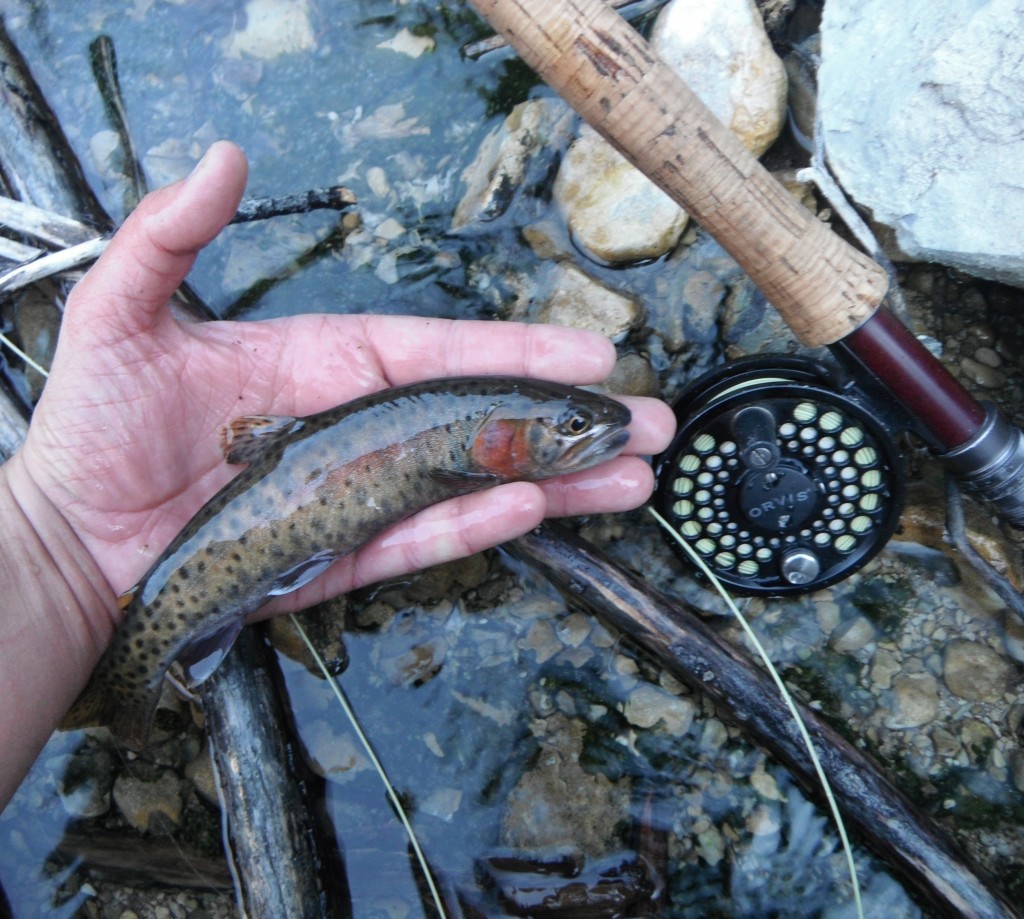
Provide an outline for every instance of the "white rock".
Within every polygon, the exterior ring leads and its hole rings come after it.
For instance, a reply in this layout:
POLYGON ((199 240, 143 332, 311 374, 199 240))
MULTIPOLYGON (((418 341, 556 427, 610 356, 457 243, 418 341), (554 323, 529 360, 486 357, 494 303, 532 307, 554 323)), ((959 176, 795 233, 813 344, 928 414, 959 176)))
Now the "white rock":
POLYGON ((751 152, 758 157, 773 143, 782 127, 786 107, 787 79, 784 65, 773 49, 753 0, 673 0, 660 13, 651 34, 651 44, 714 114, 737 135, 751 152))
MULTIPOLYGON (((787 86, 784 65, 774 53, 753 0, 675 0, 659 14, 650 43, 718 117, 733 130, 755 155, 760 155, 776 138, 783 122, 787 86)), ((684 211, 589 128, 584 127, 568 152, 557 179, 554 198, 577 244, 598 261, 615 264, 658 258, 671 250, 677 243, 688 221, 684 211)))
POLYGON ((225 55, 232 57, 247 55, 261 59, 271 59, 287 53, 311 50, 317 47, 308 0, 249 0, 245 8, 245 27, 229 34, 224 47, 225 55))
POLYGON ((415 59, 424 53, 435 49, 436 43, 432 37, 424 35, 416 35, 407 28, 403 27, 394 37, 378 44, 377 47, 383 49, 401 53, 415 59))
POLYGON ((583 125, 560 167, 554 190, 554 199, 568 226, 574 242, 600 263, 623 263, 654 259, 671 250, 679 240, 688 220, 686 213, 670 198, 587 125, 583 125))
POLYGON ((957 9, 956 15, 936 15, 935 6, 914 0, 828 0, 823 14, 819 106, 830 163, 847 191, 880 222, 894 228, 898 247, 910 258, 940 262, 986 277, 1024 285, 1024 169, 1024 136, 1020 128, 1024 110, 1024 69, 1020 64, 1020 31, 1013 26, 1024 20, 1024 0, 983 0, 957 9))
POLYGON ((468 227, 492 221, 505 212, 523 181, 531 161, 541 150, 568 127, 570 110, 561 100, 540 99, 527 101, 516 106, 501 124, 490 132, 481 145, 473 161, 460 176, 466 190, 453 215, 451 231, 463 231, 468 227))
POLYGON ((551 294, 540 314, 541 321, 565 326, 590 329, 617 340, 625 336, 628 330, 640 322, 642 312, 637 302, 629 296, 606 287, 571 263, 560 263, 556 266, 551 294))

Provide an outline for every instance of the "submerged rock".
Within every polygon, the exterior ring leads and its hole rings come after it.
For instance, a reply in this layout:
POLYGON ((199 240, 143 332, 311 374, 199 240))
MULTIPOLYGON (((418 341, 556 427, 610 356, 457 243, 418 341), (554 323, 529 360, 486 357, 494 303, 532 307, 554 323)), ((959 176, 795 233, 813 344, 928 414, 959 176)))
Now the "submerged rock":
POLYGON ((528 100, 516 106, 500 126, 491 131, 481 145, 472 163, 463 171, 461 178, 466 190, 455 211, 451 225, 452 232, 466 232, 494 220, 505 213, 525 179, 530 165, 542 153, 547 158, 554 155, 553 147, 570 122, 571 114, 564 102, 552 99, 528 100))
POLYGON ((642 310, 635 299, 605 286, 571 263, 559 263, 556 267, 549 297, 540 314, 541 321, 596 331, 617 341, 642 320, 642 310))
POLYGON ((575 243, 596 261, 609 264, 637 262, 656 259, 676 246, 689 217, 671 198, 631 164, 588 125, 582 125, 578 138, 571 146, 561 167, 555 184, 554 197, 575 243))
POLYGON ((992 702, 1000 701, 1009 687, 1015 671, 1012 662, 989 646, 967 640, 956 639, 947 644, 944 656, 944 675, 946 684, 950 691, 961 698, 973 701, 992 702))
POLYGON ((1020 130, 1024 69, 1020 65, 1019 23, 1024 15, 1024 0, 982 0, 955 16, 937 15, 933 6, 908 0, 829 0, 823 14, 819 105, 830 164, 853 199, 872 210, 875 220, 894 229, 898 248, 909 258, 943 263, 992 279, 1024 285, 1024 258, 1018 242, 1024 235, 1024 137, 1020 130))

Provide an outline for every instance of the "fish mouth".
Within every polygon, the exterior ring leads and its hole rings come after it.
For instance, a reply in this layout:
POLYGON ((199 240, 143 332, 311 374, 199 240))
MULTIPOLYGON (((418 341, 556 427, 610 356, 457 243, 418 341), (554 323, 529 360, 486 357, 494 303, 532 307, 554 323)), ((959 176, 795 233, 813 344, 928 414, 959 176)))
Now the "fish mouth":
POLYGON ((564 464, 567 472, 574 472, 592 467, 620 453, 630 439, 630 434, 625 428, 615 425, 594 434, 567 453, 564 464))

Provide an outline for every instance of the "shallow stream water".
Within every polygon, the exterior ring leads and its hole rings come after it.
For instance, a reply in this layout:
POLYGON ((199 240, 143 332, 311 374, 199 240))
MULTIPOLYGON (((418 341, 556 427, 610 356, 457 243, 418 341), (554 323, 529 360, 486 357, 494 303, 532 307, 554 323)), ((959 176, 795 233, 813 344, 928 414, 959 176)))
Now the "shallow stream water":
MULTIPOLYGON (((544 170, 487 231, 459 237, 448 233, 465 170, 485 137, 519 101, 550 94, 506 51, 467 61, 459 49, 486 31, 464 4, 384 0, 300 0, 290 4, 161 0, 57 2, 0 1, 0 9, 110 214, 123 217, 127 189, 105 111, 90 70, 88 45, 101 33, 112 38, 135 146, 153 188, 186 174, 212 140, 228 136, 245 148, 251 163, 249 194, 270 196, 343 182, 358 196, 359 228, 326 211, 228 229, 202 256, 190 281, 219 316, 256 319, 308 311, 409 313, 443 317, 535 318, 536 306, 521 278, 543 274, 542 261, 522 239, 522 226, 552 218, 544 170), (257 12, 286 7, 288 16, 260 32, 257 12), (409 52, 386 45, 402 35, 409 52)), ((348 661, 340 681, 411 816, 435 874, 495 915, 497 900, 483 872, 490 855, 511 853, 523 865, 568 849, 591 866, 608 858, 642 862, 649 873, 627 915, 852 917, 851 891, 831 821, 799 794, 785 770, 746 739, 707 699, 685 690, 623 636, 613 633, 498 551, 468 563, 358 593, 330 612, 348 661)), ((945 551, 935 516, 922 513, 898 542, 852 580, 802 599, 743 602, 791 685, 852 733, 1008 887, 1024 862, 1023 795, 1011 777, 1024 703, 1017 678, 999 699, 970 702, 942 686, 943 648, 954 636, 1001 648, 1005 637, 1001 604, 945 551), (894 685, 903 676, 935 681, 936 712, 914 730, 900 724, 894 685), (872 636, 853 649, 835 648, 836 630, 864 619, 872 636)), ((427 916, 402 829, 325 683, 282 653, 279 663, 305 757, 323 779, 323 810, 343 852, 355 917, 427 916)), ((0 824, 0 878, 15 915, 111 915, 156 902, 50 862, 70 812, 65 771, 79 760, 117 759, 99 739, 56 735, 0 824)), ((744 321, 728 343, 716 327, 680 318, 676 290, 692 275, 713 270, 752 329, 763 306, 714 243, 691 231, 682 251, 657 264, 617 270, 586 263, 587 272, 642 301, 645 317, 618 344, 652 366, 667 399, 688 376, 723 354, 742 351, 744 321)), ((718 629, 741 642, 716 599, 684 574, 647 518, 638 514, 587 521, 584 532, 654 584, 713 610, 718 629)), ((870 915, 917 916, 920 911, 879 862, 856 849, 870 915)), ((918 317, 938 339, 972 340, 999 326, 1005 299, 981 297, 960 318, 918 317)), ((231 896, 207 894, 200 887, 165 906, 171 916, 231 912, 231 896)), ((918 474, 909 503, 918 510, 936 504, 934 476, 918 474)), ((186 791, 206 836, 218 830, 215 810, 186 791)), ((95 818, 106 830, 134 834, 113 814, 95 818)), ((1006 366, 1012 395, 1019 368, 1006 366)))

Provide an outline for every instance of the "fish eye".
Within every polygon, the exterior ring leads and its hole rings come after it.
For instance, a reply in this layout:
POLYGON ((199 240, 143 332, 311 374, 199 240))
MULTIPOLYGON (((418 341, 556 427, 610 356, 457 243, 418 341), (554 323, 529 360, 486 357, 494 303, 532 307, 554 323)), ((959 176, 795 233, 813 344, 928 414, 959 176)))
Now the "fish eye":
POLYGON ((593 426, 593 417, 588 411, 577 409, 571 412, 562 422, 560 426, 563 432, 572 436, 578 436, 588 431, 593 426))

